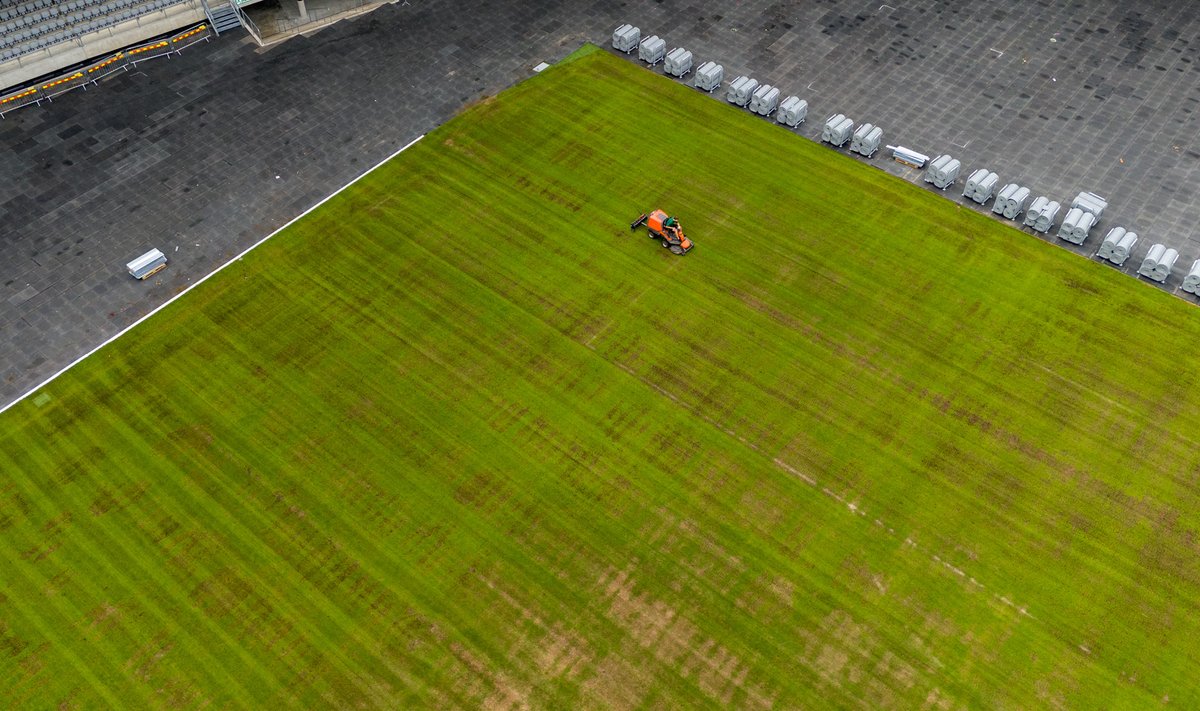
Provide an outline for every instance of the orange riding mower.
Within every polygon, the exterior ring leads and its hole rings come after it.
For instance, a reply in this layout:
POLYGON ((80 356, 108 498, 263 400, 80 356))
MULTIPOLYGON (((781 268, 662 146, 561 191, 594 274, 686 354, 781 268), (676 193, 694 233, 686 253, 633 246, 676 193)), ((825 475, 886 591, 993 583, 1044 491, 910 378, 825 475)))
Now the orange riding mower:
POLYGON ((647 214, 643 212, 630 226, 631 231, 636 229, 644 223, 647 227, 650 238, 661 240, 662 246, 677 255, 683 255, 689 252, 694 247, 694 243, 685 236, 683 228, 677 218, 668 215, 663 210, 655 210, 647 214))

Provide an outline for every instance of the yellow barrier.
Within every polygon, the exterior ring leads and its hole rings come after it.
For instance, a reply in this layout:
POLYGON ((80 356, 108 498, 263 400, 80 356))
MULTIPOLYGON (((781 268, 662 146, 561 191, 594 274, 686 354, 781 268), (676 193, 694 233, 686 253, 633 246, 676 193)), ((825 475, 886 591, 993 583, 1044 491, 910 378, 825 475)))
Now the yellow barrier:
POLYGON ((40 88, 43 90, 66 83, 84 76, 82 72, 76 72, 76 73, 66 77, 61 78, 53 82, 44 85, 40 88))
POLYGON ((88 73, 94 72, 119 60, 124 56, 123 53, 117 53, 116 55, 101 63, 87 69, 88 73))
POLYGON ((133 55, 167 46, 169 43, 166 41, 161 41, 159 42, 129 50, 126 55, 133 55))
POLYGON ((0 104, 2 104, 17 100, 34 94, 37 92, 37 88, 32 88, 25 91, 5 98, 0 100, 0 104))
POLYGON ((195 35, 207 29, 205 24, 204 26, 203 24, 188 32, 178 36, 172 39, 172 43, 181 41, 187 38, 195 35))

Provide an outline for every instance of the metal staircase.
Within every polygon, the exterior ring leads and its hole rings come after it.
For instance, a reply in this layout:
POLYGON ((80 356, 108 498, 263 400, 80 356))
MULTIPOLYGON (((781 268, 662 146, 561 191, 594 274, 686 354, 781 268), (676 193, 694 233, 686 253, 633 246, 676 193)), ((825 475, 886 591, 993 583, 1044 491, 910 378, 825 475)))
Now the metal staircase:
POLYGON ((205 0, 204 7, 206 13, 215 32, 219 35, 225 32, 242 26, 240 14, 230 1, 217 0, 213 7, 205 0))

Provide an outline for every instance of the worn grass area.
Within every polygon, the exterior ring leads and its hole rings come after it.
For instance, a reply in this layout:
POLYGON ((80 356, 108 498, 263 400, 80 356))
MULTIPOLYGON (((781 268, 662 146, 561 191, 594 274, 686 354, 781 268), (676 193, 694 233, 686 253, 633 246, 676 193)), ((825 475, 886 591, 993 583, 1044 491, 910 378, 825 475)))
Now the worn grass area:
POLYGON ((1196 706, 1199 627, 1197 312, 1179 301, 600 52, 588 53, 472 109, 230 269, 52 384, 42 407, 28 400, 0 420, 0 697, 13 707, 293 707, 679 708, 706 704, 742 707, 1003 708, 1196 706), (659 205, 680 216, 698 248, 682 259, 626 229, 634 214, 659 205))

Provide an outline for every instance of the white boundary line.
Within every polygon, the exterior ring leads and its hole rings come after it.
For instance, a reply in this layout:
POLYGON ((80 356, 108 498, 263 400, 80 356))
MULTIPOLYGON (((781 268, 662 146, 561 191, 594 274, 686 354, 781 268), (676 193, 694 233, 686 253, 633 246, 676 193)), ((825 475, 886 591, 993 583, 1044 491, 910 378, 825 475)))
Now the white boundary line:
POLYGON ((233 263, 241 259, 248 253, 307 215, 422 139, 426 134, 422 134, 399 149, 280 227, 184 289, 137 320, 89 351, 0 409, 0 415, 49 384, 67 371, 188 293, 195 288, 233 263))

